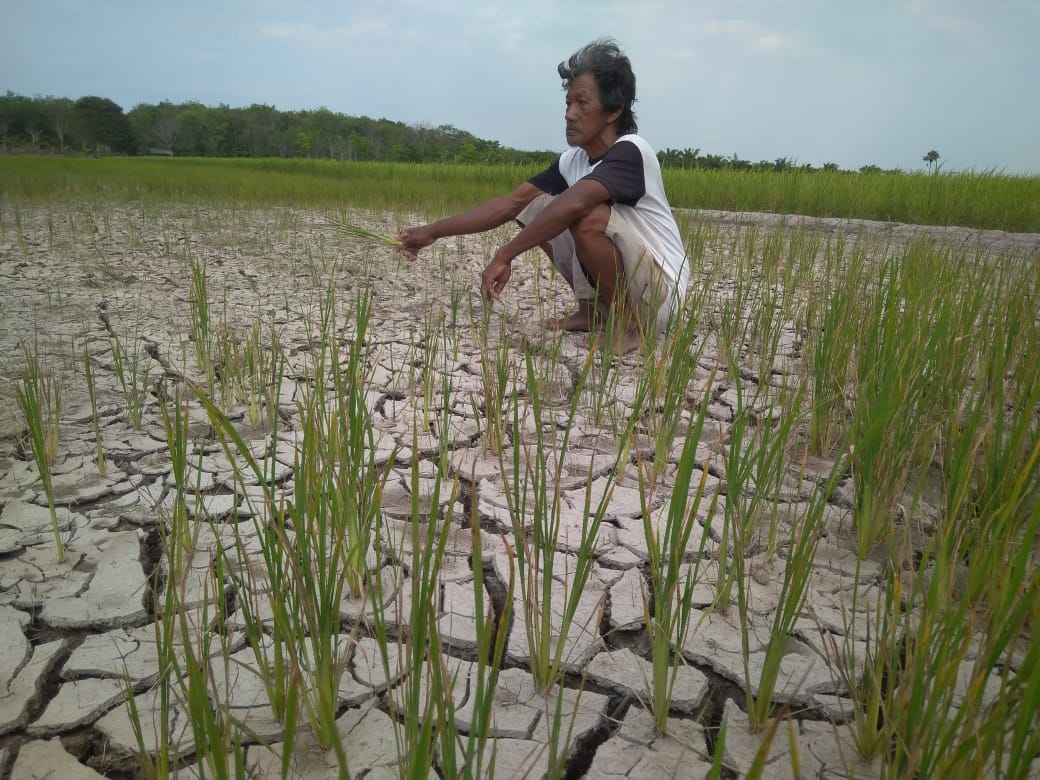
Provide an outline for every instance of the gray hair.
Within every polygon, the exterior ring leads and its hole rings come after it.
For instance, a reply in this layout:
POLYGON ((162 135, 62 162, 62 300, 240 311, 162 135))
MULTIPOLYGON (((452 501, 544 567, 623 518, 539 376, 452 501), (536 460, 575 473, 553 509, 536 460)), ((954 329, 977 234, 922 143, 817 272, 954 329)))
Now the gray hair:
POLYGON ((594 77, 599 92, 600 102, 608 113, 621 109, 622 113, 618 121, 618 132, 623 135, 637 132, 637 125, 632 106, 636 99, 636 79, 629 59, 621 50, 618 44, 611 38, 600 38, 581 48, 558 66, 558 72, 563 82, 563 86, 566 90, 575 78, 587 73, 594 77))

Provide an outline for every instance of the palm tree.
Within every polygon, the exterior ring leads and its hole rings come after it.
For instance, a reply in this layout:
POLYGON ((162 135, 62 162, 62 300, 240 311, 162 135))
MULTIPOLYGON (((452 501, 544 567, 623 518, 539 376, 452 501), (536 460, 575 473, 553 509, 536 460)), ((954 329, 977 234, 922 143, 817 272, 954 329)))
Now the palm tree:
POLYGON ((930 171, 940 158, 940 154, 934 149, 928 152, 923 158, 923 160, 928 166, 930 171))

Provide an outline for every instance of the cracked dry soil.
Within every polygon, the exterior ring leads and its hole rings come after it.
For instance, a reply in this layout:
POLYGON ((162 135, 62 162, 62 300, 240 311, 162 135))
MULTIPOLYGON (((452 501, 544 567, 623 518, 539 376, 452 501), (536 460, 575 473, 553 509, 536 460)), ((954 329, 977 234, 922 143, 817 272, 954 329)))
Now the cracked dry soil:
MULTIPOLYGON (((441 243, 415 266, 384 248, 337 235, 317 212, 130 205, 70 205, 34 208, 0 240, 0 655, 0 775, 14 777, 141 777, 138 746, 127 712, 127 685, 147 722, 160 708, 155 624, 162 597, 164 559, 157 523, 172 499, 171 469, 158 398, 191 371, 192 262, 205 264, 210 307, 237 339, 257 324, 276 331, 285 359, 278 409, 284 431, 299 429, 299 393, 306 384, 320 310, 330 285, 344 303, 360 288, 371 290, 368 403, 382 459, 394 458, 382 504, 387 526, 400 532, 411 513, 413 454, 420 462, 420 492, 436 470, 435 454, 446 446, 450 473, 460 484, 443 571, 437 623, 461 680, 474 669, 474 579, 480 581, 496 615, 502 615, 512 563, 505 542, 512 532, 500 461, 484 452, 474 398, 480 395, 480 346, 469 317, 489 240, 471 237, 441 243), (14 394, 31 348, 63 387, 59 451, 52 471, 66 558, 58 562, 48 511, 14 394), (112 347, 117 341, 136 359, 145 392, 140 427, 131 425, 112 347), (452 407, 448 441, 416 423, 423 397, 446 380, 452 407), (97 469, 94 419, 82 366, 84 352, 93 366, 104 473, 97 469), (484 571, 473 572, 468 521, 475 512, 482 527, 484 571), (423 350, 431 332, 447 334, 439 353, 423 350)), ((731 614, 711 612, 710 580, 694 592, 694 630, 682 645, 668 736, 657 736, 644 701, 650 654, 643 625, 646 546, 637 480, 631 467, 618 480, 596 545, 594 566, 565 649, 562 710, 572 729, 564 767, 568 777, 704 777, 715 757, 717 729, 727 719, 724 777, 745 776, 762 742, 742 711, 744 669, 739 627, 731 614)), ((777 702, 796 712, 791 735, 770 746, 765 776, 789 776, 793 745, 806 777, 875 776, 879 767, 857 763, 830 638, 844 630, 849 589, 869 593, 881 583, 880 560, 857 563, 849 527, 849 486, 843 484, 828 507, 808 602, 782 667, 777 702)), ((571 334, 553 347, 539 323, 569 310, 569 294, 544 261, 524 257, 493 316, 513 363, 520 366, 525 342, 544 372, 546 397, 561 407, 568 404, 589 354, 571 334)), ((339 728, 354 777, 397 776, 390 703, 400 678, 386 680, 362 613, 343 607, 344 636, 357 645, 339 691, 339 728)), ((526 637, 514 617, 494 705, 499 777, 540 776, 547 770, 549 702, 533 689, 526 637)), ((200 495, 191 509, 201 529, 192 559, 188 601, 197 606, 209 598, 208 573, 225 530, 250 525, 252 502, 233 491, 234 473, 200 409, 190 419, 200 495)), ((617 456, 609 420, 583 408, 575 422, 562 475, 562 569, 570 565, 582 524, 586 489, 601 490, 617 456)), ((277 776, 284 725, 272 715, 232 602, 223 624, 234 659, 227 684, 235 711, 255 736, 244 748, 250 776, 277 776)), ((878 236, 897 244, 922 232, 912 226, 701 211, 690 217, 710 226, 704 255, 725 254, 751 229, 815 230, 824 238, 878 236)), ((717 463, 735 398, 710 345, 701 353, 692 383, 712 398, 697 460, 710 491, 723 477, 717 463)), ((776 603, 780 561, 759 555, 751 561, 751 664, 761 660, 761 641, 776 603)), ((1037 252, 1040 237, 942 228, 935 235, 954 247, 1037 252)), ((628 415, 643 358, 631 355, 610 366, 614 410, 628 415)), ((289 766, 291 777, 335 776, 331 756, 301 738, 289 766)), ((772 375, 760 378, 749 365, 743 378, 780 385, 798 374, 798 335, 789 329, 772 375)), ((182 776, 195 776, 193 738, 180 705, 173 701, 171 754, 185 760, 182 776)), ((278 485, 292 491, 292 437, 274 455, 278 485)), ((721 504, 699 518, 709 557, 719 541, 721 504)), ((359 224, 391 235, 398 229, 393 215, 357 214, 359 224)), ((801 498, 793 478, 781 505, 796 512, 801 498)), ((231 410, 247 437, 246 409, 231 410)), ((353 324, 346 317, 336 328, 349 341, 353 324)), ((462 685, 456 702, 465 721, 467 699, 462 685)), ((554 599, 565 595, 566 575, 560 575, 554 599)), ((258 448, 269 443, 253 430, 258 448)))

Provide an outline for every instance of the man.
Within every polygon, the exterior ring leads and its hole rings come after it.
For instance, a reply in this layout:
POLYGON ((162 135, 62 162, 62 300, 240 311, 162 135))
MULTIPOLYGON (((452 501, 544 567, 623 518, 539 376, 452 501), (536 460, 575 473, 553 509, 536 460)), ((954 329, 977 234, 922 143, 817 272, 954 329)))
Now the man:
POLYGON ((629 60, 613 40, 602 39, 585 46, 557 67, 566 91, 565 129, 569 148, 547 168, 508 194, 495 198, 461 214, 401 232, 397 246, 414 261, 417 252, 442 237, 487 231, 515 219, 522 228, 513 239, 498 249, 481 275, 481 292, 488 299, 498 300, 511 277, 511 261, 527 250, 541 246, 573 290, 578 301, 577 311, 546 326, 573 331, 597 331, 609 324, 608 343, 618 355, 636 349, 642 343, 642 335, 658 333, 679 309, 688 284, 689 271, 682 241, 665 194, 659 164, 649 144, 639 136, 632 107, 635 100, 635 77, 629 60))

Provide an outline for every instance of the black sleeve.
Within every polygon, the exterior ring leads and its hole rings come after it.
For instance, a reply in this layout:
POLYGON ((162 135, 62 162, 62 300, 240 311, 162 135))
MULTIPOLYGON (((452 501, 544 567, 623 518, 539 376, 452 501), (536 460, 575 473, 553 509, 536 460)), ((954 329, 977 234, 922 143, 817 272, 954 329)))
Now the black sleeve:
POLYGON ((584 177, 602 183, 610 194, 612 203, 633 206, 645 195, 646 189, 642 154, 636 145, 628 141, 621 141, 612 146, 593 170, 584 177))
POLYGON ((559 156, 546 169, 528 180, 528 182, 547 194, 554 195, 558 195, 567 189, 568 185, 560 172, 559 165, 559 156))

